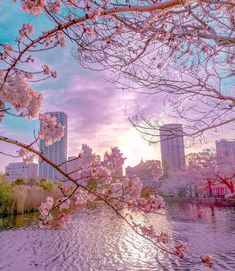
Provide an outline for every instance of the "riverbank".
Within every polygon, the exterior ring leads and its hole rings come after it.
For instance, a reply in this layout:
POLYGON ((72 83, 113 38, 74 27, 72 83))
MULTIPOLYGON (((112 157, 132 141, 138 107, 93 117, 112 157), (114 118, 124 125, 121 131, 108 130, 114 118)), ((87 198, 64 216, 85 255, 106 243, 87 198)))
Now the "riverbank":
POLYGON ((61 196, 61 192, 58 188, 58 185, 52 185, 49 190, 48 187, 44 187, 39 185, 30 185, 26 184, 18 185, 11 184, 1 179, 0 184, 0 215, 4 215, 28 213, 33 212, 37 210, 41 203, 46 197, 51 196, 56 199, 61 196))
POLYGON ((175 201, 189 203, 193 204, 197 204, 212 207, 210 206, 219 207, 235 207, 235 201, 234 199, 216 198, 203 198, 197 197, 199 198, 193 197, 186 197, 168 196, 164 196, 163 194, 163 198, 166 200, 170 200, 170 201, 174 200, 175 201))

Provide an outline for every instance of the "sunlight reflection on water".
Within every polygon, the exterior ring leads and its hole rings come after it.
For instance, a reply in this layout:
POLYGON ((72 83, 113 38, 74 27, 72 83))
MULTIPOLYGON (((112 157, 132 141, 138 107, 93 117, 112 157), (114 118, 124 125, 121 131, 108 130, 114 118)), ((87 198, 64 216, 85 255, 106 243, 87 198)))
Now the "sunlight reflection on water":
POLYGON ((110 210, 104 206, 100 206, 92 210, 85 210, 77 212, 70 227, 65 231, 49 230, 42 230, 35 226, 27 226, 30 221, 30 217, 10 219, 0 220, 6 226, 20 220, 22 225, 22 219, 26 219, 26 227, 9 229, 0 232, 0 270, 7 271, 47 270, 64 271, 74 270, 83 271, 93 270, 116 271, 178 270, 204 270, 198 259, 199 255, 212 254, 216 259, 215 270, 235 270, 235 209, 217 209, 213 211, 209 208, 204 208, 203 218, 197 219, 197 206, 181 203, 177 204, 167 203, 167 216, 155 215, 144 216, 137 214, 137 222, 146 222, 152 224, 157 232, 166 231, 176 240, 187 241, 189 249, 187 261, 178 260, 167 254, 136 234, 110 210))

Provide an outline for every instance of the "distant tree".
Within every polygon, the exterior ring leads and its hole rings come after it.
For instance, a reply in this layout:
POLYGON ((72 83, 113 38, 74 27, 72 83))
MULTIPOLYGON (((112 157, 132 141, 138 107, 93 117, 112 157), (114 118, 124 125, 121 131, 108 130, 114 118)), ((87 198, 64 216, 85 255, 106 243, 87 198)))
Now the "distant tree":
POLYGON ((14 186, 21 185, 25 185, 26 183, 25 179, 23 178, 19 178, 15 180, 12 184, 14 186))
POLYGON ((216 155, 214 151, 210 149, 205 149, 197 153, 192 153, 188 154, 186 158, 187 160, 187 171, 191 176, 193 178, 204 180, 215 175, 217 171, 217 162, 216 155))
POLYGON ((48 181, 49 180, 47 180, 43 178, 41 179, 40 180, 38 184, 38 186, 42 188, 45 192, 51 192, 53 188, 53 183, 48 181))
POLYGON ((32 186, 37 185, 37 180, 35 178, 31 177, 30 179, 29 177, 28 184, 28 185, 32 186))

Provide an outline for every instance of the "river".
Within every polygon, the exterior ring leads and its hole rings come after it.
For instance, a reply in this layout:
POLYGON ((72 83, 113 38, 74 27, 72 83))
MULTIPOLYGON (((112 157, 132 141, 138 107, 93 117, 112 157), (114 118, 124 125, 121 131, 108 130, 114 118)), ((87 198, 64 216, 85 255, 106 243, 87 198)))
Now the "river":
POLYGON ((106 206, 98 206, 94 209, 81 210, 74 213, 71 225, 66 230, 44 230, 37 227, 37 214, 15 216, 0 218, 0 271, 103 271, 146 271, 155 270, 159 271, 178 270, 206 270, 198 260, 199 255, 210 254, 215 258, 215 265, 213 269, 219 271, 228 270, 235 271, 235 208, 224 209, 203 207, 203 214, 201 218, 197 218, 198 206, 189 204, 171 201, 166 204, 166 215, 149 215, 144 217, 138 213, 135 217, 139 222, 152 223, 157 232, 163 230, 168 232, 174 240, 181 240, 188 243, 188 251, 186 260, 179 260, 163 252, 135 233, 106 206))

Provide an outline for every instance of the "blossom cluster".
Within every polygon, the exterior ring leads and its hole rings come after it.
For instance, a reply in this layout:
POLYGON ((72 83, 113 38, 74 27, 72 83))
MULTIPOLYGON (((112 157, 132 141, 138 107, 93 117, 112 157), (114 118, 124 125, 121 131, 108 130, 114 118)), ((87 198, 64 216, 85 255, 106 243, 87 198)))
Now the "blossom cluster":
POLYGON ((97 197, 93 195, 86 190, 82 188, 79 188, 75 194, 75 205, 78 206, 84 205, 88 203, 89 202, 93 202, 96 198, 97 197))
POLYGON ((35 159, 35 155, 33 154, 32 156, 31 152, 25 149, 21 148, 21 149, 17 151, 19 156, 23 158, 21 159, 23 159, 24 163, 29 164, 33 163, 34 159, 35 159))
POLYGON ((42 95, 31 88, 29 86, 26 82, 22 74, 17 73, 14 77, 10 78, 4 83, 4 78, 6 73, 0 70, 0 99, 4 107, 4 103, 9 103, 12 108, 19 112, 21 117, 27 117, 31 119, 36 117, 41 105, 43 99, 42 95))
POLYGON ((40 205, 38 210, 39 210, 40 215, 39 220, 40 218, 40 222, 39 226, 43 228, 49 228, 51 227, 51 223, 53 219, 53 218, 50 212, 53 207, 54 203, 54 199, 51 197, 47 197, 40 205))
POLYGON ((63 137, 64 133, 64 126, 58 122, 55 116, 51 116, 50 114, 40 114, 39 118, 40 122, 40 127, 39 138, 44 140, 46 146, 53 144, 60 140, 63 137))
POLYGON ((27 13, 29 13, 36 16, 37 15, 38 15, 42 12, 44 7, 45 7, 46 1, 44 0, 21 0, 22 4, 21 8, 23 8, 21 9, 27 13))
POLYGON ((70 201, 69 198, 61 198, 56 201, 51 197, 47 197, 40 205, 38 210, 39 210, 40 215, 39 219, 40 221, 39 226, 42 228, 51 228, 52 226, 53 221, 55 225, 56 226, 61 229, 64 229, 66 225, 70 223, 71 219, 71 215, 64 212, 61 212, 55 216, 53 216, 51 212, 53 208, 58 205, 60 211, 68 209, 70 205, 70 201))
POLYGON ((111 153, 106 152, 104 156, 104 165, 112 171, 114 171, 118 169, 123 165, 126 158, 124 158, 122 153, 120 152, 119 148, 115 147, 111 148, 111 153))
MULTIPOLYGON (((134 222, 134 226, 135 228, 140 230, 141 234, 147 238, 149 238, 156 242, 164 244, 168 243, 170 239, 169 234, 165 232, 161 232, 158 236, 156 233, 153 227, 153 225, 149 226, 149 227, 141 225, 142 224, 135 224, 134 222)), ((178 247, 178 243, 176 246, 178 247)))
MULTIPOLYGON (((60 0, 48 1, 48 2, 45 0, 21 0, 22 4, 21 7, 24 12, 31 14, 35 16, 36 16, 43 12, 44 8, 47 8, 47 10, 53 13, 57 14, 60 10, 62 1, 60 0)), ((75 4, 75 0, 70 0, 68 1, 70 4, 73 3, 75 4)))
POLYGON ((212 268, 214 263, 213 257, 211 255, 207 255, 202 257, 201 256, 202 263, 203 263, 205 267, 212 268))
POLYGON ((182 242, 180 242, 176 244, 175 247, 175 255, 179 257, 180 258, 184 258, 186 254, 186 244, 182 242))
POLYGON ((22 28, 19 31, 20 37, 20 41, 21 41, 34 33, 34 28, 31 24, 27 23, 28 24, 23 24, 22 28))
POLYGON ((131 208, 137 211, 142 211, 145 213, 153 213, 158 210, 163 209, 165 206, 163 199, 160 196, 150 195, 146 198, 141 197, 137 198, 134 198, 134 200, 128 202, 131 203, 131 208))
POLYGON ((55 71, 51 71, 50 67, 48 67, 50 66, 46 64, 42 66, 42 70, 43 74, 50 76, 54 78, 57 78, 57 72, 55 71))

